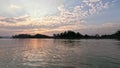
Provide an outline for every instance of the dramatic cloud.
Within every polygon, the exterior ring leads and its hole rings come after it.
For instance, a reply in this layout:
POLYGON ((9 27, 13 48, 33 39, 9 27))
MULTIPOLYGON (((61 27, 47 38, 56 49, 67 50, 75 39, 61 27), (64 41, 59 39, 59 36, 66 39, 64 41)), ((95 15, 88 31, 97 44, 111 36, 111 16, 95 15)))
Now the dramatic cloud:
MULTIPOLYGON (((13 34, 24 33, 32 33, 30 34, 39 33, 45 33, 43 34, 49 33, 49 35, 51 31, 51 34, 55 32, 59 32, 67 30, 71 30, 80 31, 84 33, 87 33, 84 31, 91 32, 87 31, 87 30, 91 29, 97 32, 97 28, 101 33, 105 32, 101 29, 103 29, 110 30, 108 29, 114 30, 110 28, 118 29, 119 25, 120 24, 106 23, 99 25, 88 24, 88 21, 84 20, 86 19, 86 17, 98 14, 104 10, 107 9, 109 9, 114 0, 113 1, 105 2, 101 0, 83 0, 81 1, 82 3, 78 5, 75 5, 73 8, 69 9, 69 7, 66 7, 63 0, 59 1, 61 2, 54 0, 49 2, 48 4, 47 0, 43 1, 42 0, 40 1, 36 0, 40 3, 35 2, 31 0, 30 1, 30 3, 26 5, 24 4, 22 5, 15 3, 9 5, 10 11, 9 9, 7 16, 0 13, 1 17, 0 18, 0 31, 4 33, 5 33, 9 32, 13 34), (8 13, 12 10, 13 10, 16 12, 8 13), (13 15, 12 16, 8 14, 12 14, 13 13, 13 15), (53 5, 55 6, 52 6, 53 5), (19 15, 16 15, 17 14, 19 15)), ((95 33, 94 31, 93 35, 95 33)), ((22 2, 21 0, 20 2, 22 2)))

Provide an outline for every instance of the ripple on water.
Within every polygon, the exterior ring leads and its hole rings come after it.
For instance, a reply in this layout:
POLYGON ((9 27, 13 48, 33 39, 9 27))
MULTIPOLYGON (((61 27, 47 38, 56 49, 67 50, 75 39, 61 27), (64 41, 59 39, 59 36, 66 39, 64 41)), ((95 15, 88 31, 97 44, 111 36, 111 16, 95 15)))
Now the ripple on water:
POLYGON ((54 39, 56 40, 50 39, 45 39, 47 40, 39 39, 25 39, 15 40, 8 39, 0 41, 0 68, 120 68, 120 58, 119 60, 120 54, 118 43, 120 42, 116 42, 116 40, 79 40, 62 40, 54 39), (8 41, 10 42, 7 42, 8 41))

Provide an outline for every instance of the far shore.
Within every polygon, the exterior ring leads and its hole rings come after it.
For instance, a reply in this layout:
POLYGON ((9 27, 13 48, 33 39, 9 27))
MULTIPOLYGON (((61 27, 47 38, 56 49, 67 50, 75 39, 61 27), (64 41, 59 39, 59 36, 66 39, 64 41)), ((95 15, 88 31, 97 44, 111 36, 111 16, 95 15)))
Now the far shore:
POLYGON ((66 31, 61 33, 55 34, 52 35, 54 36, 49 36, 41 34, 29 35, 31 34, 21 34, 10 36, 12 37, 8 36, 4 37, 0 36, 0 39, 118 39, 119 41, 120 37, 120 31, 118 31, 110 35, 98 35, 100 34, 92 35, 86 35, 88 34, 82 35, 81 33, 72 31, 66 31))

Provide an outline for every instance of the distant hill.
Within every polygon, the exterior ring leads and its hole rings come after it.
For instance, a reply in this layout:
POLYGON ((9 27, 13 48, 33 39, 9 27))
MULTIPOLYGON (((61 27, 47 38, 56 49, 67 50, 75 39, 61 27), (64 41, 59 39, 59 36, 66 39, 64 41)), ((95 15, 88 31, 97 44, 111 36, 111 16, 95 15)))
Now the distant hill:
POLYGON ((39 34, 37 34, 32 37, 34 38, 52 38, 52 37, 45 35, 39 34))
POLYGON ((38 34, 34 35, 24 34, 18 34, 20 35, 15 35, 11 37, 14 38, 53 38, 51 37, 46 35, 38 34))

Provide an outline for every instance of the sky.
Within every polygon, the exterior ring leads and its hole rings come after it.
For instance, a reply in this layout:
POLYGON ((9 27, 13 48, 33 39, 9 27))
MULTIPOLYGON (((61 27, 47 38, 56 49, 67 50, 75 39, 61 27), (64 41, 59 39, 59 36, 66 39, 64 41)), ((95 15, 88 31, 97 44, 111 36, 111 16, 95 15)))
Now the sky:
POLYGON ((91 35, 98 34, 111 34, 117 31, 118 30, 120 30, 120 7, 119 9, 120 4, 120 0, 0 0, 0 36, 9 36, 17 34, 40 34, 51 35, 54 33, 58 33, 69 30, 72 30, 76 32, 80 32, 82 34, 87 34, 91 35))

